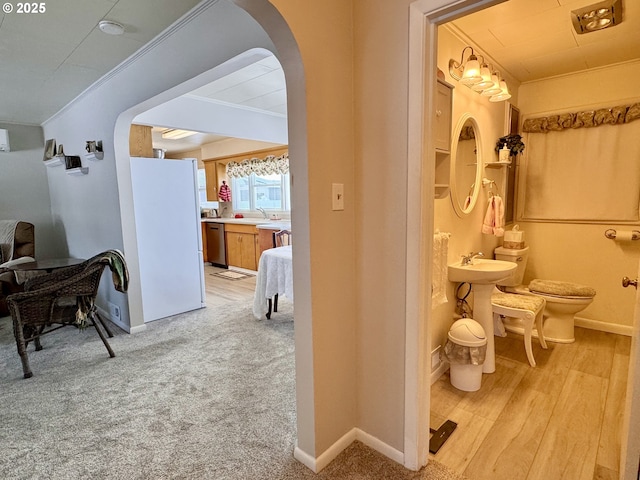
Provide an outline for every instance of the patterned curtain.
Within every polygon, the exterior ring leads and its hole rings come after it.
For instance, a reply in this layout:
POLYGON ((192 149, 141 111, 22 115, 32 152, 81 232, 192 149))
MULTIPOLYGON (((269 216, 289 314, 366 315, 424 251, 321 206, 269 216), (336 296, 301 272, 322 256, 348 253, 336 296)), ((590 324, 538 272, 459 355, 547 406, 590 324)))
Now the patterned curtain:
POLYGON ((274 156, 268 156, 263 159, 254 158, 248 159, 238 162, 229 162, 226 166, 226 172, 229 177, 234 178, 247 177, 254 173, 258 175, 285 174, 289 172, 289 163, 288 152, 278 157, 274 156))

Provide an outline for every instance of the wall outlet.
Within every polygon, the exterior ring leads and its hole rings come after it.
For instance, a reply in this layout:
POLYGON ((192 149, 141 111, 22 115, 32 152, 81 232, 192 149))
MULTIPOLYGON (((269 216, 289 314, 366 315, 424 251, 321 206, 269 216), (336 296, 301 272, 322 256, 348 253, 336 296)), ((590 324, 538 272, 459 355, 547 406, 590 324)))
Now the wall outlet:
POLYGON ((431 371, 433 372, 438 368, 439 368, 441 362, 440 353, 441 349, 441 345, 439 345, 432 351, 431 356, 431 371))
POLYGON ((120 320, 120 307, 117 305, 113 303, 109 302, 109 309, 112 319, 116 319, 120 320))

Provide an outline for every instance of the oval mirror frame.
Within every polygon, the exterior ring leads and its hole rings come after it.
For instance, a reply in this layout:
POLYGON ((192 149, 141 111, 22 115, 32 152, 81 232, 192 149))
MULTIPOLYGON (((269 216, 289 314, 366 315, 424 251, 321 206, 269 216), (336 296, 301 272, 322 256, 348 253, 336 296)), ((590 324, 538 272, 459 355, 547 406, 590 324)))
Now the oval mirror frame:
POLYGON ((482 152, 482 145, 479 126, 474 116, 469 113, 465 113, 460 118, 457 123, 452 136, 450 174, 450 191, 451 199, 455 212, 460 217, 465 216, 472 212, 477 202, 482 182, 483 169, 482 152), (463 152, 468 149, 462 147, 460 140, 461 132, 468 127, 472 127, 475 139, 475 158, 463 158, 463 152), (469 178, 472 175, 467 175, 467 181, 464 180, 464 168, 472 165, 475 164, 475 174, 473 177, 473 182, 469 184, 469 178))

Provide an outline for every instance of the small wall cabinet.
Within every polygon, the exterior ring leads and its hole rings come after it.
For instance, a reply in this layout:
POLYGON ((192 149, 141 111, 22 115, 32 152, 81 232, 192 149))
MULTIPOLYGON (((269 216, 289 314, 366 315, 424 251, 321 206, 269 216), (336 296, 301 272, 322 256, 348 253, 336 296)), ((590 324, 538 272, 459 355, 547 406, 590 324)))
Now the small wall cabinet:
POLYGON ((436 155, 435 166, 435 198, 445 198, 449 193, 450 155, 452 120, 452 98, 453 86, 442 80, 437 78, 437 87, 434 116, 435 120, 435 127, 434 142, 436 155))

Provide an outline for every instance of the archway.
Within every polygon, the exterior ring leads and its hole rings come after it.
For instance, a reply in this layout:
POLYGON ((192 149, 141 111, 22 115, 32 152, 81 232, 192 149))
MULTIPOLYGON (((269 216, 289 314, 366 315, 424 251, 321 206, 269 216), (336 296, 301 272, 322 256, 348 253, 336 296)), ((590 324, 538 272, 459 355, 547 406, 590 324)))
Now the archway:
POLYGON ((200 5, 194 15, 180 24, 148 50, 150 59, 144 58, 131 75, 135 80, 144 81, 145 64, 163 58, 168 59, 172 51, 197 43, 200 50, 205 50, 207 45, 216 45, 205 56, 194 53, 183 59, 182 71, 178 74, 168 75, 164 89, 157 89, 161 93, 150 94, 140 102, 118 114, 114 127, 114 145, 123 242, 124 250, 133 259, 129 263, 131 278, 129 293, 129 308, 132 334, 144 328, 137 256, 138 251, 134 213, 132 209, 132 191, 128 141, 130 124, 134 117, 142 112, 203 85, 228 72, 251 55, 252 48, 266 48, 278 58, 285 73, 288 103, 289 151, 291 157, 292 202, 296 207, 292 220, 292 228, 296 233, 294 269, 296 280, 295 304, 296 320, 295 336, 296 366, 297 440, 296 457, 314 456, 315 449, 311 312, 307 155, 306 138, 306 108, 303 66, 296 42, 287 24, 277 10, 266 0, 220 2, 212 0, 200 5), (256 23, 252 32, 246 25, 242 30, 225 23, 221 33, 205 23, 210 17, 221 23, 221 14, 234 8, 248 12, 256 23), (185 37, 179 30, 187 24, 193 25, 185 37), (246 56, 238 55, 244 41, 246 56), (215 17, 209 11, 221 9, 215 17), (242 42, 233 36, 242 35, 242 42), (249 45, 253 36, 256 43, 249 45), (162 51, 161 46, 166 47, 166 53, 162 51))

